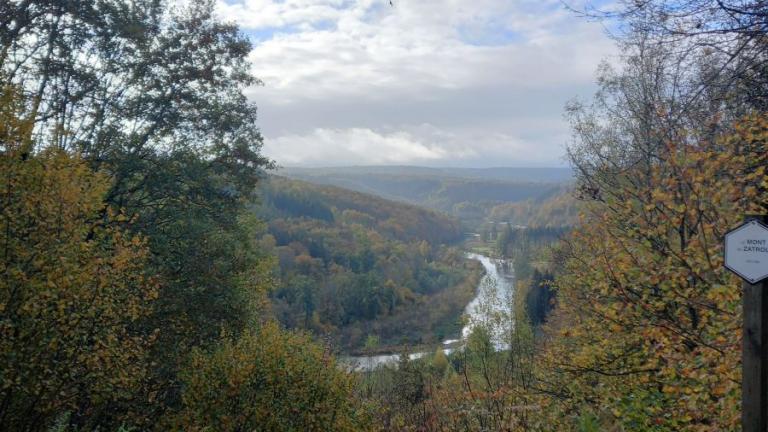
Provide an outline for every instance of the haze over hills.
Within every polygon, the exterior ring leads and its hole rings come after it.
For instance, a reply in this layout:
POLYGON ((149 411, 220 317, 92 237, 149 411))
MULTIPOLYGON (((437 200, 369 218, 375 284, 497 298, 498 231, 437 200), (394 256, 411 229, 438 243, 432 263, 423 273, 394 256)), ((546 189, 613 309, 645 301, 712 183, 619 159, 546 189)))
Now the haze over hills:
POLYGON ((351 167, 301 168, 281 168, 279 174, 317 184, 331 185, 418 205, 455 216, 470 226, 476 225, 492 214, 495 206, 524 202, 538 203, 565 194, 574 175, 569 168, 436 168, 412 166, 356 166, 351 167))
POLYGON ((390 166, 352 166, 330 167, 281 167, 278 173, 291 177, 299 177, 354 176, 363 174, 386 175, 426 176, 430 177, 478 179, 531 182, 570 182, 573 178, 573 172, 570 168, 558 167, 501 167, 479 168, 433 167, 397 165, 390 166))

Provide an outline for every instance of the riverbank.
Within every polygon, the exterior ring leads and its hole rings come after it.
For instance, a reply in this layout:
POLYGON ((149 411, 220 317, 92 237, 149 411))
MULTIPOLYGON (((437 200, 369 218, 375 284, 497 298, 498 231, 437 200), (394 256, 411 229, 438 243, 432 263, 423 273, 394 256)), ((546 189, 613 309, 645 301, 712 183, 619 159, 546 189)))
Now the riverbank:
MULTIPOLYGON (((420 358, 433 353, 436 349, 441 348, 447 353, 460 348, 475 324, 495 320, 502 314, 511 322, 514 309, 514 280, 511 267, 507 261, 494 259, 484 255, 470 253, 466 256, 472 261, 479 263, 483 269, 483 275, 476 285, 473 298, 465 305, 463 315, 466 319, 457 338, 445 338, 439 343, 425 344, 407 349, 400 347, 400 349, 387 352, 380 350, 375 353, 370 352, 363 355, 340 356, 340 361, 352 370, 365 371, 372 370, 382 365, 396 363, 402 353, 408 352, 411 360, 420 358)), ((492 340, 497 350, 505 350, 504 334, 491 334, 492 340)))
POLYGON ((445 339, 458 337, 463 326, 461 318, 466 305, 475 297, 477 287, 484 274, 484 268, 476 260, 467 260, 464 264, 467 276, 459 283, 429 296, 423 296, 417 299, 408 308, 402 308, 398 313, 372 321, 360 322, 346 328, 340 332, 339 345, 341 351, 354 355, 374 355, 384 353, 398 353, 405 350, 412 351, 437 344, 445 339), (365 346, 359 342, 367 340, 370 335, 376 343, 369 343, 365 346))

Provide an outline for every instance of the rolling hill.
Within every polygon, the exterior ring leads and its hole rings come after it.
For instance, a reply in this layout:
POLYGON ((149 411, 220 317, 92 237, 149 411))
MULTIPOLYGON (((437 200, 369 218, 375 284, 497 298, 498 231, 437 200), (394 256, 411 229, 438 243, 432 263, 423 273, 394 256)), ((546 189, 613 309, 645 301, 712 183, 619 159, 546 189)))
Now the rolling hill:
POLYGON ((565 168, 488 168, 484 169, 407 167, 403 166, 373 166, 367 167, 309 168, 284 168, 279 171, 283 175, 317 184, 332 185, 390 199, 414 204, 449 214, 473 227, 489 217, 493 208, 499 205, 526 201, 534 204, 562 194, 572 178, 572 170, 565 168))

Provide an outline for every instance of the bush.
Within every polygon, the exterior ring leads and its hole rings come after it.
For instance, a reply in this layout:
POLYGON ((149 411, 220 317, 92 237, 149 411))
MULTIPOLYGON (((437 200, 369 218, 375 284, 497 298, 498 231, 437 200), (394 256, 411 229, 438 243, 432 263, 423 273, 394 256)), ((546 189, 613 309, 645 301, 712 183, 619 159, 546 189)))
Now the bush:
POLYGON ((210 352, 195 350, 187 367, 181 374, 184 383, 182 412, 175 418, 172 428, 187 431, 213 430, 218 431, 356 431, 368 429, 352 398, 353 378, 339 369, 334 359, 306 335, 282 330, 275 323, 268 323, 255 332, 246 332, 238 339, 224 338, 219 347, 210 352))

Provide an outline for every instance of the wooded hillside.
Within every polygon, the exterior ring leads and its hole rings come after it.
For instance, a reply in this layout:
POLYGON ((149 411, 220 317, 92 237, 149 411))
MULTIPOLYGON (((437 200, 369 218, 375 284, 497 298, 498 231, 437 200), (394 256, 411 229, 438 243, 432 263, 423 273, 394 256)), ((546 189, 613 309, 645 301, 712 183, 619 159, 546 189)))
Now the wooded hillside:
POLYGON ((456 243, 463 238, 457 220, 420 208, 334 187, 323 186, 272 176, 261 187, 259 214, 267 223, 267 234, 261 241, 263 248, 277 256, 280 272, 280 283, 273 293, 274 311, 280 321, 289 326, 309 329, 320 335, 333 335, 343 349, 361 349, 370 336, 383 345, 416 344, 439 341, 445 336, 458 334, 460 313, 473 294, 478 276, 476 266, 466 261, 456 243))

